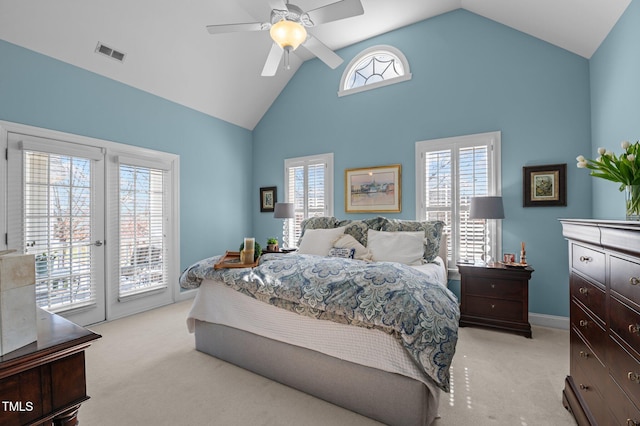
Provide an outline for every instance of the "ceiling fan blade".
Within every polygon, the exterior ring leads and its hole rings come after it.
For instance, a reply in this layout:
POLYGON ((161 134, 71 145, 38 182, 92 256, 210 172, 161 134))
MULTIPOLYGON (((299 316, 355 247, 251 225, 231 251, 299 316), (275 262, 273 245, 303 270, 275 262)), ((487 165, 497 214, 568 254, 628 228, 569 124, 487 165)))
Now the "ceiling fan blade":
POLYGON ((262 71, 261 76, 273 76, 275 75, 282 58, 284 51, 280 46, 275 43, 273 43, 270 51, 262 71))
POLYGON ((239 32, 254 31, 259 31, 263 29, 263 24, 258 22, 254 23, 249 23, 229 24, 213 25, 209 25, 206 27, 208 32, 211 34, 219 34, 239 32))
POLYGON ((300 47, 304 48, 308 51, 317 57, 327 65, 331 68, 334 69, 340 65, 344 60, 320 41, 316 38, 310 35, 308 38, 300 47))
POLYGON ((364 11, 360 0, 343 0, 312 10, 306 12, 314 25, 317 25, 330 22, 355 16, 362 15, 364 11))

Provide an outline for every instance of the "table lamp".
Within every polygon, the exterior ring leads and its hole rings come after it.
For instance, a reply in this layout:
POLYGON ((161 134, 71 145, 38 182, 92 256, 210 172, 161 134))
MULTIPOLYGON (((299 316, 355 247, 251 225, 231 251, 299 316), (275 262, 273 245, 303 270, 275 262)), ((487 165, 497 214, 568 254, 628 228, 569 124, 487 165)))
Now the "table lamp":
POLYGON ((289 248, 288 241, 289 243, 289 228, 287 220, 295 217, 294 203, 276 203, 274 207, 274 218, 279 219, 283 219, 283 228, 284 232, 283 241, 283 248, 289 248))
POLYGON ((487 220, 494 219, 505 219, 502 197, 500 196, 484 196, 482 197, 472 197, 470 200, 470 219, 483 219, 484 223, 483 236, 483 259, 486 265, 490 263, 490 256, 488 252, 487 235, 487 220))

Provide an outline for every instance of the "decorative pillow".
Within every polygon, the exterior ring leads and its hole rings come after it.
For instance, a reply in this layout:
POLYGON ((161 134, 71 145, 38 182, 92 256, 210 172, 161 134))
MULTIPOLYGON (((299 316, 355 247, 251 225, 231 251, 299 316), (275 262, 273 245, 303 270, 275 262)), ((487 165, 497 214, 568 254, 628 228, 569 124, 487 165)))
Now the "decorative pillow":
POLYGON ((366 219, 365 218, 362 222, 366 224, 369 229, 378 230, 376 231, 382 230, 383 225, 389 220, 384 217, 380 216, 372 218, 366 219))
POLYGON ((332 247, 329 252, 329 257, 334 257, 349 258, 353 259, 354 257, 355 252, 355 248, 340 248, 332 247))
POLYGON ((313 217, 305 219, 301 223, 301 231, 300 238, 298 242, 298 246, 300 246, 302 237, 307 229, 330 229, 338 227, 338 222, 337 218, 333 217, 326 217, 322 216, 320 217, 313 217))
POLYGON ((345 234, 339 237, 333 241, 333 247, 337 248, 354 249, 354 254, 353 258, 361 260, 371 261, 373 257, 369 249, 364 246, 357 241, 353 236, 346 234, 346 229, 345 234))
POLYGON ((409 265, 419 265, 423 263, 423 249, 424 231, 418 231, 414 232, 408 231, 391 232, 370 230, 368 232, 368 248, 372 251, 374 261, 382 261, 397 262, 409 265))
POLYGON ((324 256, 328 256, 329 252, 332 247, 332 242, 344 233, 345 227, 338 227, 340 228, 326 229, 307 229, 304 235, 301 239, 298 249, 298 253, 305 254, 310 254, 324 256))
POLYGON ((433 261, 439 252, 440 244, 444 222, 440 221, 426 221, 422 222, 396 219, 385 219, 385 222, 380 230, 389 232, 412 231, 424 231, 424 259, 428 262, 433 261))
POLYGON ((369 228, 367 224, 363 221, 357 220, 343 220, 338 223, 338 226, 346 226, 345 230, 345 234, 351 235, 353 237, 362 245, 365 246, 367 245, 367 232, 369 228))

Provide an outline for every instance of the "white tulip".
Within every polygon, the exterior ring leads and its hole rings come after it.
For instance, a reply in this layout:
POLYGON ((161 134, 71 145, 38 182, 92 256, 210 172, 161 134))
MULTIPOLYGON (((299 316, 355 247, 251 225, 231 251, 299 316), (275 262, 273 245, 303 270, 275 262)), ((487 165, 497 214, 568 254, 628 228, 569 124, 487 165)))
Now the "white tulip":
POLYGON ((636 157, 635 156, 634 154, 629 154, 628 153, 627 158, 630 162, 634 162, 636 157))
POLYGON ((613 152, 609 150, 608 149, 605 153, 605 155, 606 155, 610 157, 614 156, 613 155, 613 152))
POLYGON ((625 141, 621 142, 621 147, 625 150, 631 145, 629 141, 625 141))
POLYGON ((600 155, 599 157, 597 157, 595 161, 598 162, 599 162, 603 159, 602 158, 600 155))
POLYGON ((576 157, 576 161, 580 162, 584 162, 585 161, 585 157, 582 155, 578 155, 580 156, 576 157))
POLYGON ((586 168, 587 164, 587 162, 585 161, 580 161, 577 163, 577 167, 580 168, 586 168))
POLYGON ((602 147, 599 147, 597 151, 599 155, 604 155, 606 151, 606 149, 602 147))

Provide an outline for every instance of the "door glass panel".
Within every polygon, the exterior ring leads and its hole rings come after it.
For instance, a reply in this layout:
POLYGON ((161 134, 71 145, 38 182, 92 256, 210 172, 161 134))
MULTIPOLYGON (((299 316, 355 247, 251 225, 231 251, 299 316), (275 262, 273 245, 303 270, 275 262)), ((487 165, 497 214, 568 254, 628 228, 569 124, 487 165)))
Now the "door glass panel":
POLYGON ((120 169, 120 212, 119 216, 120 226, 120 278, 119 293, 121 297, 166 287, 165 255, 164 208, 165 203, 164 170, 121 164, 120 169))
POLYGON ((96 300, 94 281, 92 277, 92 260, 91 175, 92 161, 85 158, 29 151, 24 151, 24 245, 26 253, 35 255, 36 263, 36 302, 38 306, 54 312, 64 311, 73 308, 95 304, 96 300))

